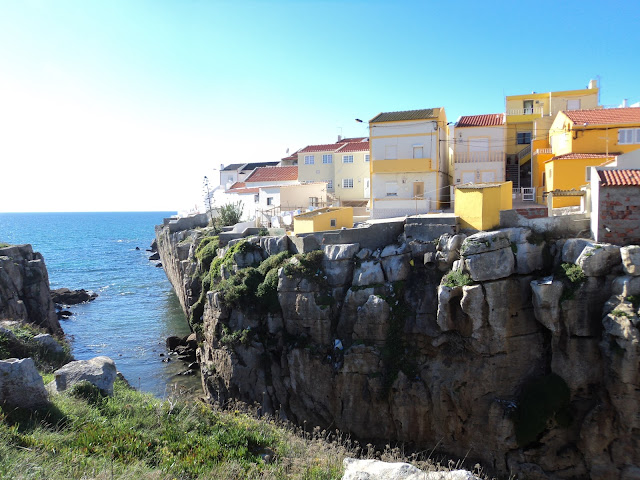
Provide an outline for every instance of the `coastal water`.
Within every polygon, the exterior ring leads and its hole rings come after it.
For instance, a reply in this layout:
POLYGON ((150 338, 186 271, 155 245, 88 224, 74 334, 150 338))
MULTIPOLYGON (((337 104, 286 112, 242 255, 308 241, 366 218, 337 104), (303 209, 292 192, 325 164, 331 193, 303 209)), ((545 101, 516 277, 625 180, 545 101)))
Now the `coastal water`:
POLYGON ((110 356, 133 387, 164 397, 176 384, 198 391, 200 379, 180 375, 185 369, 184 363, 174 358, 169 362, 162 362, 166 357, 165 338, 171 335, 188 335, 190 331, 178 300, 162 269, 155 266, 157 262, 149 261, 147 250, 154 238, 154 226, 175 212, 121 212, 117 213, 0 213, 0 242, 15 244, 29 243, 44 256, 52 289, 62 288, 94 290, 100 296, 92 302, 68 308, 75 314, 69 319, 60 321, 76 359, 87 359, 100 355, 110 356))

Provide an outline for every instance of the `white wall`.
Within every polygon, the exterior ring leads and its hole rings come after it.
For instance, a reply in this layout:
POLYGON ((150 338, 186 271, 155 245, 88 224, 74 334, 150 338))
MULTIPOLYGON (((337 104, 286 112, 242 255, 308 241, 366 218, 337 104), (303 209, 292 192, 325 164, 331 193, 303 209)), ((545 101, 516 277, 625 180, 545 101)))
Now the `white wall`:
MULTIPOLYGON (((396 159, 409 159, 414 158, 413 150, 413 146, 418 145, 423 145, 423 158, 437 159, 437 134, 436 129, 437 125, 437 121, 423 121, 417 124, 388 124, 372 125, 371 131, 372 137, 370 140, 371 156, 371 160, 385 160, 386 146, 395 146, 396 152, 396 159), (376 136, 394 136, 385 138, 372 138, 376 136), (403 136, 401 135, 413 134, 417 136, 403 136)), ((446 145, 443 141, 442 150, 446 152, 446 145)), ((442 140, 446 139, 446 133, 442 133, 442 140)), ((446 155, 442 155, 440 159, 446 159, 446 155)))
POLYGON ((374 175, 376 180, 372 185, 372 189, 371 194, 373 199, 413 198, 413 182, 424 182, 424 192, 425 198, 429 198, 436 199, 436 172, 418 172, 416 173, 382 173, 374 175), (398 187, 397 197, 387 197, 387 183, 396 182, 398 187))

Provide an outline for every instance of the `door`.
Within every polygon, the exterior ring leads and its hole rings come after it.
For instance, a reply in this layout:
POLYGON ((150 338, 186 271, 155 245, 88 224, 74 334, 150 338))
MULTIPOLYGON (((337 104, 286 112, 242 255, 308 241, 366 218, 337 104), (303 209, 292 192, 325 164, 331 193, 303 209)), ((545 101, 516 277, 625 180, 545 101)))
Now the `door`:
POLYGON ((424 182, 414 182, 413 185, 413 197, 418 197, 422 198, 424 195, 424 182))

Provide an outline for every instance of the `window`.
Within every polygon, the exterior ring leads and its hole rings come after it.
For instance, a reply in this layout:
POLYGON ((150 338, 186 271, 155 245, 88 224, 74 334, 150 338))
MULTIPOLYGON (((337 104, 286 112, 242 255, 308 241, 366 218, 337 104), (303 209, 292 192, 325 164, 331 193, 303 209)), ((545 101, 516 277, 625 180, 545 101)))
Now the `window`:
POLYGON ((305 155, 304 159, 304 163, 307 165, 311 165, 314 164, 314 156, 312 155, 305 155))
POLYGON ((342 182, 342 187, 345 188, 353 188, 354 186, 353 178, 344 178, 342 182))
POLYGON ((273 197, 267 197, 267 205, 273 205, 273 197))
POLYGON ((386 188, 386 196, 397 196, 398 194, 398 183, 396 182, 386 182, 385 186, 386 188))
POLYGON ((309 205, 312 206, 316 207, 319 206, 319 198, 317 197, 309 197, 309 205))
POLYGON ((567 110, 580 110, 580 99, 568 99, 567 102, 567 110))
POLYGON ((618 144, 640 144, 640 128, 636 129, 618 129, 618 144))
POLYGON ((524 100, 523 103, 523 112, 525 115, 529 114, 533 114, 533 100, 524 100))
POLYGON ((345 163, 353 163, 353 159, 354 159, 353 155, 343 155, 342 158, 342 162, 345 163))
POLYGON ((385 147, 385 159, 396 159, 397 157, 397 146, 395 145, 388 145, 386 146, 385 147))
POLYGON ((364 159, 365 162, 369 162, 370 160, 370 154, 365 154, 364 159))
POLYGON ((336 227, 337 225, 337 219, 330 219, 330 226, 332 227, 336 227))
POLYGON ((423 146, 421 145, 414 145, 413 148, 413 158, 415 159, 419 159, 424 158, 423 150, 423 146))
POLYGON ((254 197, 254 203, 258 203, 259 201, 259 194, 255 194, 254 197))
POLYGON ((517 132, 517 144, 530 144, 531 142, 531 132, 517 132))
POLYGON ((333 188, 333 181, 331 180, 326 180, 327 185, 327 189, 330 190, 334 189, 333 188))
POLYGON ((325 164, 332 164, 333 156, 332 154, 324 154, 322 157, 322 163, 325 164))

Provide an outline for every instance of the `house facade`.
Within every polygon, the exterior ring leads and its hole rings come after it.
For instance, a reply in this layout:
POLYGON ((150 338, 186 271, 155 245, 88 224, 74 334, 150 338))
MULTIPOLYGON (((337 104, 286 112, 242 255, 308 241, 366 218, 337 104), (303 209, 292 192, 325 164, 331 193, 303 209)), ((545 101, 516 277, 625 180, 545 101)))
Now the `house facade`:
POLYGON ((334 144, 309 145, 297 152, 300 182, 324 182, 327 186, 327 192, 332 195, 337 204, 348 206, 363 206, 367 204, 370 196, 369 179, 369 142, 366 137, 340 139, 334 144))
POLYGON ((270 162, 238 163, 232 164, 225 166, 221 165, 220 172, 220 185, 228 189, 234 182, 244 182, 247 177, 257 168, 272 166, 278 166, 280 162, 276 161, 272 161, 270 162))
POLYGON ((460 117, 450 132, 449 140, 450 168, 452 191, 454 186, 463 184, 501 182, 505 180, 506 157, 505 150, 505 113, 465 116, 460 117))
POLYGON ((371 218, 384 218, 422 213, 448 207, 449 195, 447 132, 447 122, 444 108, 432 108, 430 109, 381 113, 369 121, 371 157, 370 165, 371 183, 371 218))
MULTIPOLYGON (((563 111, 558 113, 549 130, 549 140, 552 157, 545 161, 541 185, 545 191, 573 189, 578 189, 588 182, 587 171, 589 167, 602 165, 610 161, 617 155, 634 151, 640 149, 640 108, 611 108, 568 111, 563 111)), ((579 205, 579 198, 565 197, 563 198, 554 198, 554 207, 579 205)))
POLYGON ((539 93, 533 92, 529 94, 505 96, 506 110, 506 136, 505 140, 507 161, 506 172, 506 180, 512 181, 515 188, 525 187, 532 188, 540 187, 539 183, 542 178, 542 165, 549 157, 535 158, 539 155, 549 155, 548 133, 550 126, 558 112, 565 111, 596 108, 598 104, 598 89, 596 80, 591 80, 585 89, 539 93))

